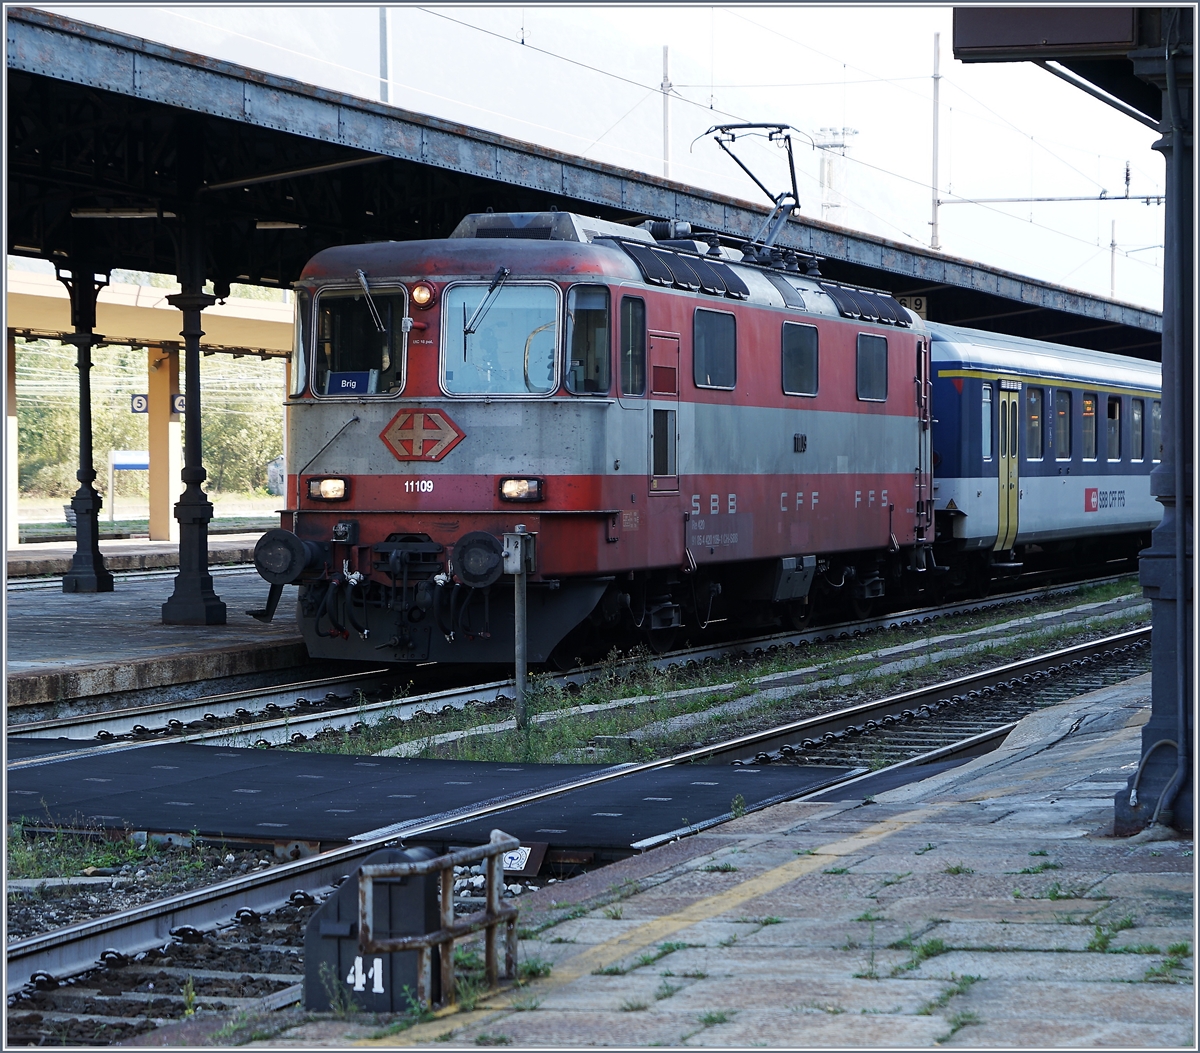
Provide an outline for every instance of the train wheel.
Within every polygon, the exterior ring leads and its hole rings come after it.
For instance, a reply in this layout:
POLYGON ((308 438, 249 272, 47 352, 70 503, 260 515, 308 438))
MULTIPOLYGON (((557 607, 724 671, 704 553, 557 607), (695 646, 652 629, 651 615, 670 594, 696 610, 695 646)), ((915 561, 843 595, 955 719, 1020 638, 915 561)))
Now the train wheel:
POLYGON ((785 616, 786 623, 795 631, 804 631, 811 624, 815 605, 810 597, 807 601, 794 600, 788 603, 785 616))
POLYGON ((852 596, 850 602, 851 611, 854 618, 858 620, 864 620, 870 618, 875 608, 875 600, 872 598, 861 598, 856 596, 852 596))
POLYGON ((679 635, 678 627, 646 630, 646 637, 649 648, 654 654, 664 654, 673 648, 679 635))

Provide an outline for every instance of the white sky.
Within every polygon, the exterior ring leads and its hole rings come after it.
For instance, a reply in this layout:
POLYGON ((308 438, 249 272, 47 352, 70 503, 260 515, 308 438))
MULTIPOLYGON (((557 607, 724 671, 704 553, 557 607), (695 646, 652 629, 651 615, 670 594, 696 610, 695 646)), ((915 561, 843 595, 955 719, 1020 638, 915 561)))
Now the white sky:
MULTIPOLYGON (((662 46, 670 47, 672 179, 766 204, 760 190, 702 133, 714 123, 777 120, 814 137, 822 127, 854 128, 840 173, 843 206, 828 217, 842 226, 924 246, 930 239, 933 36, 941 33, 941 198, 1124 195, 1126 162, 1131 163, 1131 195, 1163 193, 1163 159, 1150 149, 1156 133, 1029 63, 966 65, 952 59, 951 7, 683 6, 390 7, 392 104, 659 176, 663 154, 662 46)), ((1163 207, 1152 203, 1088 202, 942 206, 939 219, 941 247, 946 253, 1108 297, 1114 220, 1116 299, 1161 308, 1163 207)), ((378 6, 109 6, 89 4, 45 7, 66 16, 355 95, 379 98, 378 6)), ((794 135, 802 215, 822 217, 818 154, 803 135, 794 135)), ((772 191, 786 188, 783 154, 758 139, 734 147, 772 191)))

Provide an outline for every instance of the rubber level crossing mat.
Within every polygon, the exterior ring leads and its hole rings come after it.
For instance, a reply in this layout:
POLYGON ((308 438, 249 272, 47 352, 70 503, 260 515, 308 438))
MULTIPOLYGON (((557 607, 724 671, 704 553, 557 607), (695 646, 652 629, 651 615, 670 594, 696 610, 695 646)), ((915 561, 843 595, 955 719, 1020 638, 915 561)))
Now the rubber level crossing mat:
MULTIPOLYGON (((162 745, 8 771, 8 818, 72 829, 117 829, 210 837, 337 842, 438 817, 451 821, 465 809, 555 787, 596 772, 613 770, 610 766, 497 763, 342 755, 182 744, 162 745)), ((487 817, 477 824, 485 842, 492 827, 501 826, 524 839, 570 846, 623 849, 689 825, 703 824, 744 806, 748 810, 825 785, 846 773, 846 769, 787 767, 738 768, 715 765, 684 765, 639 772, 557 798, 487 817)), ((455 828, 455 837, 466 843, 469 823, 455 828)))

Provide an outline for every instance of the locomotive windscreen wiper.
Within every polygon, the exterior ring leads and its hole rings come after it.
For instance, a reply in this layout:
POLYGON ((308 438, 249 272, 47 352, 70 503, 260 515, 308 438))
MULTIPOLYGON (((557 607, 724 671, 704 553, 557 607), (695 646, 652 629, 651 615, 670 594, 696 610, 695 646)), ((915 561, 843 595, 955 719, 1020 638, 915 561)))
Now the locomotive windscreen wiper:
POLYGON ((387 331, 383 323, 379 312, 370 293, 367 278, 363 270, 359 269, 355 272, 365 295, 367 304, 378 332, 382 334, 387 331))
POLYGON ((464 337, 475 332, 494 299, 494 295, 500 288, 511 273, 507 267, 501 267, 497 271, 488 287, 486 295, 468 321, 464 322, 464 337))

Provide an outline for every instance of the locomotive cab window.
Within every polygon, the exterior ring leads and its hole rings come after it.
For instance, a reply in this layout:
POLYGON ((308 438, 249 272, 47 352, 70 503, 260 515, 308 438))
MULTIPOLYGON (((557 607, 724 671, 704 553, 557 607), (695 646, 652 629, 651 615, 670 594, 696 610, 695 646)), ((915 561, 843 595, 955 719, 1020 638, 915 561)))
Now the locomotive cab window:
POLYGON ((369 298, 360 287, 353 290, 326 290, 318 295, 316 307, 316 333, 313 369, 313 391, 322 396, 396 395, 404 388, 406 336, 401 327, 407 309, 404 290, 371 289, 369 298))
POLYGON ((795 395, 815 396, 818 391, 818 330, 813 326, 784 322, 782 333, 782 386, 785 393, 795 395))
POLYGON ((982 387, 981 416, 981 437, 982 459, 989 462, 993 455, 993 389, 991 384, 985 382, 982 387))
POLYGON ((1055 422, 1054 431, 1055 457, 1059 460, 1071 460, 1072 434, 1072 396, 1070 391, 1058 389, 1055 393, 1055 422))
POLYGON ((1110 396, 1107 401, 1107 460, 1116 461, 1121 459, 1121 398, 1117 396, 1110 396))
POLYGON ((1030 387, 1026 389, 1026 416, 1025 453, 1027 460, 1040 460, 1043 456, 1043 389, 1030 387))
POLYGON ((1161 403, 1159 400, 1154 400, 1151 404, 1151 447, 1152 461, 1157 462, 1161 461, 1163 445, 1162 447, 1161 403))
POLYGON ((697 387, 732 389, 736 386, 736 324, 734 315, 697 308, 694 318, 693 351, 694 382, 697 387))
POLYGON ((625 296, 621 302, 620 333, 620 347, 621 391, 623 395, 644 395, 646 388, 646 318, 645 303, 641 298, 625 296))
POLYGON ((856 378, 857 399, 867 401, 886 401, 888 393, 888 347, 886 338, 869 334, 859 334, 857 340, 857 359, 856 378))
POLYGON ((1130 457, 1132 461, 1144 461, 1144 399, 1131 399, 1130 428, 1130 457))
POLYGON ((452 395, 549 395, 556 388, 556 358, 559 305, 557 286, 540 283, 513 283, 501 271, 491 283, 464 283, 447 287, 442 300, 443 390, 452 395))
POLYGON ((578 285, 568 291, 566 314, 567 384, 568 390, 576 394, 607 394, 610 386, 609 293, 607 287, 578 285))
POLYGON ((296 298, 294 330, 293 355, 289 374, 290 378, 289 394, 294 396, 304 393, 311 343, 311 333, 312 321, 311 310, 312 298, 307 290, 297 288, 295 292, 296 298))
POLYGON ((1098 397, 1095 393, 1084 393, 1082 400, 1082 455, 1084 460, 1095 460, 1097 456, 1097 424, 1096 420, 1098 397))

